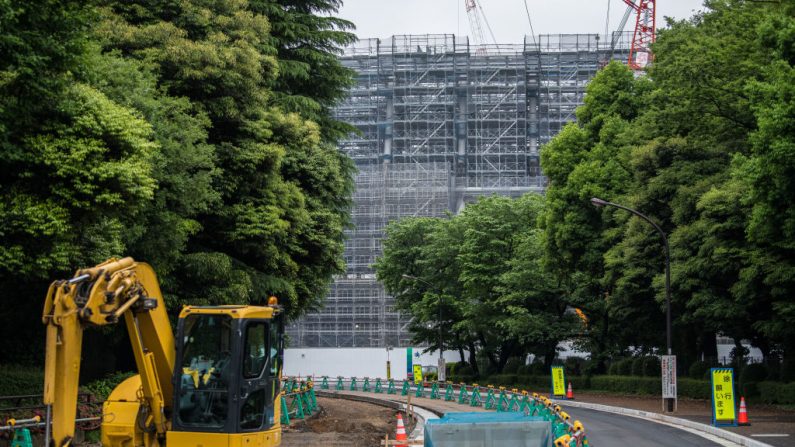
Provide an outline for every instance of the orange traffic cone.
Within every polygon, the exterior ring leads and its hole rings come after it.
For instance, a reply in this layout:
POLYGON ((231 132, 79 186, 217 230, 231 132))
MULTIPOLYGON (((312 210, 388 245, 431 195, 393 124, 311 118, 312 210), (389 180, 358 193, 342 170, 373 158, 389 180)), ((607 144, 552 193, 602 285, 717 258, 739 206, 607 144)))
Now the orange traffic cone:
POLYGON ((747 411, 745 402, 744 397, 741 397, 738 420, 737 423, 741 426, 749 426, 751 425, 748 419, 747 411))
POLYGON ((566 399, 570 400, 574 400, 573 392, 571 382, 569 382, 568 387, 568 389, 566 395, 566 399))
MULTIPOLYGON (((405 428, 402 417, 400 413, 398 413, 397 418, 396 441, 406 441, 408 440, 405 428)), ((407 444, 403 443, 398 443, 400 444, 396 444, 396 447, 407 447, 407 444)))

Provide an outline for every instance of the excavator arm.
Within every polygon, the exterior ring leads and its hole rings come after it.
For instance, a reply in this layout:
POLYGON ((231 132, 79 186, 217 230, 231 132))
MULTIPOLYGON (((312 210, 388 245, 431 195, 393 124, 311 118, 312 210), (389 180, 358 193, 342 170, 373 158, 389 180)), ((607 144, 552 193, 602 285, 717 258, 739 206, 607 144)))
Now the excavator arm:
POLYGON ((153 270, 148 264, 136 262, 129 258, 113 259, 89 269, 78 270, 73 278, 53 282, 49 287, 43 311, 43 322, 46 326, 45 380, 43 400, 52 418, 52 441, 51 445, 62 447, 70 445, 74 433, 83 332, 86 327, 114 324, 124 317, 141 380, 141 425, 148 428, 158 437, 163 438, 169 427, 166 415, 172 405, 171 399, 173 394, 171 378, 175 360, 175 341, 157 279, 153 270))

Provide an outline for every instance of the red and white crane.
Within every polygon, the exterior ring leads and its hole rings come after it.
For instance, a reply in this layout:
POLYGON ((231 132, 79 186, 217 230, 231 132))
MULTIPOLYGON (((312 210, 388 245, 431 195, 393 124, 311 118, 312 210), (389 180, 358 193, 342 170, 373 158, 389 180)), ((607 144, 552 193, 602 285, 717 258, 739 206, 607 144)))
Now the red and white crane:
POLYGON ((640 70, 646 67, 653 60, 653 54, 651 50, 651 44, 655 42, 656 38, 656 0, 641 0, 637 3, 632 0, 623 0, 628 6, 636 12, 636 21, 628 63, 629 67, 635 70, 640 70))

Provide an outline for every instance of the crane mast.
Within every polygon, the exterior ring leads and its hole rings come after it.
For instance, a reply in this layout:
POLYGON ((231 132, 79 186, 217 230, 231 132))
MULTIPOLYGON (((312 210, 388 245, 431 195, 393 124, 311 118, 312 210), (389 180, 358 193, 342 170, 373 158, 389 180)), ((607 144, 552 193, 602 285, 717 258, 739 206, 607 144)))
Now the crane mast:
POLYGON ((629 55, 628 66, 634 70, 642 70, 652 61, 653 57, 651 46, 656 40, 656 0, 640 0, 637 4, 632 0, 623 0, 626 4, 636 12, 636 20, 632 43, 629 55))

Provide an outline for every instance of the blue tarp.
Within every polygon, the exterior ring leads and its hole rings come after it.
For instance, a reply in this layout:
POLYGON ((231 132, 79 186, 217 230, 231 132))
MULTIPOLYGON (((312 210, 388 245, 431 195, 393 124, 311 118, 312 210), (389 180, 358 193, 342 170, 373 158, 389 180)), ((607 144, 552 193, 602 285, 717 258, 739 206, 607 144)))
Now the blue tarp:
POLYGON ((462 413, 448 413, 440 419, 434 419, 426 421, 424 447, 552 447, 551 430, 551 423, 540 417, 529 417, 520 412, 464 412, 462 413))

